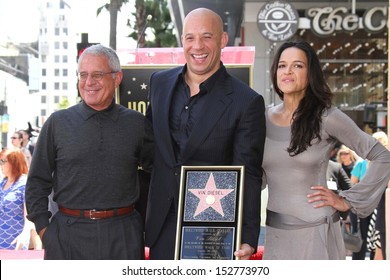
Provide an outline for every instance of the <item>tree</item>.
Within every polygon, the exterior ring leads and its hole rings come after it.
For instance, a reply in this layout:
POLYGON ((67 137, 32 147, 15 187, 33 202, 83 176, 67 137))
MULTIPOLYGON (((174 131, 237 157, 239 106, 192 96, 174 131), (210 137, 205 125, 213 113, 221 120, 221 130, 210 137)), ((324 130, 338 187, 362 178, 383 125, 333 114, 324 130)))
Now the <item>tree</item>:
MULTIPOLYGON (((138 47, 173 47, 177 46, 176 36, 173 33, 174 28, 167 5, 167 0, 136 0, 135 5, 136 11, 133 13, 134 19, 129 19, 127 24, 133 31, 129 36, 138 42, 138 47), (154 36, 154 40, 145 41, 145 32, 143 32, 145 27, 151 28, 152 32, 154 36), (147 16, 149 15, 153 16, 151 20, 147 22, 147 16)), ((110 47, 116 50, 117 17, 118 13, 123 5, 129 2, 129 0, 110 0, 110 3, 98 8, 97 15, 99 15, 103 9, 110 11, 110 47)))
POLYGON ((133 16, 135 16, 135 22, 133 26, 129 23, 131 22, 129 19, 127 25, 131 28, 133 27, 134 32, 132 32, 133 36, 130 35, 130 37, 137 41, 137 47, 144 47, 145 45, 145 32, 144 28, 146 27, 147 20, 147 16, 145 10, 145 1, 143 0, 136 0, 136 2, 135 6, 136 10, 135 15, 133 12, 133 16))
POLYGON ((117 16, 123 4, 128 3, 128 0, 110 0, 110 1, 109 5, 108 3, 101 7, 97 9, 97 17, 103 9, 105 9, 109 11, 110 15, 110 36, 109 43, 110 47, 116 50, 116 43, 117 23, 117 16))
POLYGON ((132 14, 136 20, 129 19, 127 25, 134 30, 129 36, 138 42, 138 47, 176 47, 177 45, 176 36, 173 34, 174 28, 167 5, 167 0, 136 0, 136 12, 132 14), (145 27, 150 28, 154 36, 151 40, 145 41, 145 27), (147 19, 148 15, 153 16, 148 22, 147 19))
POLYGON ((65 97, 64 96, 58 104, 57 103, 57 108, 60 109, 65 109, 69 108, 70 104, 69 100, 65 97))

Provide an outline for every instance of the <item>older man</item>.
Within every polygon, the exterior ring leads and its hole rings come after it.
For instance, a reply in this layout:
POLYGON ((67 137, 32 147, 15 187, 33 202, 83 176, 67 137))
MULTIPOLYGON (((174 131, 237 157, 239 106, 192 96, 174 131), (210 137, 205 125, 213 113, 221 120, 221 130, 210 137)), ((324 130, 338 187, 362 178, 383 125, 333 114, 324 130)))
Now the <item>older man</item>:
POLYGON ((36 145, 26 188, 26 200, 29 219, 34 222, 45 249, 45 259, 140 259, 144 258, 143 221, 134 206, 140 196, 136 182, 138 166, 142 166, 144 170, 150 170, 152 161, 153 141, 151 123, 141 114, 114 103, 114 94, 123 77, 118 57, 112 49, 99 45, 95 45, 86 49, 80 57, 78 65, 78 86, 83 102, 67 109, 53 113, 44 124, 36 145), (60 209, 49 222, 48 197, 53 189, 54 199, 60 209))

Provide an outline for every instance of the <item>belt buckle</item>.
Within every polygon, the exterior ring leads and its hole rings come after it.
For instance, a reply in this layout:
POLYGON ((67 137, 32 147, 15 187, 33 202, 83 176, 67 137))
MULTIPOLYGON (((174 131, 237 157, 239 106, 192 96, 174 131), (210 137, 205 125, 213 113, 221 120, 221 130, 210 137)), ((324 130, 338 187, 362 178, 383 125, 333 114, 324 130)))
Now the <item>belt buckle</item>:
POLYGON ((92 209, 88 211, 89 213, 89 217, 92 221, 93 220, 100 219, 93 216, 93 215, 96 211, 96 209, 92 209))

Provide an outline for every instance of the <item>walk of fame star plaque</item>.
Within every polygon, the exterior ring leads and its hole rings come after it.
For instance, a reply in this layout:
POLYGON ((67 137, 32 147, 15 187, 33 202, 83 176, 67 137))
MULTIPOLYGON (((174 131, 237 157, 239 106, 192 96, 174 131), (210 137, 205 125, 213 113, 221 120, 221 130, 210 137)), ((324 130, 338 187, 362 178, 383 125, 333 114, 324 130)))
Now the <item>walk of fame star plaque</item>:
POLYGON ((241 237, 244 170, 244 166, 183 166, 181 170, 181 179, 178 212, 175 259, 207 259, 230 260, 235 259, 234 251, 240 248, 241 237))

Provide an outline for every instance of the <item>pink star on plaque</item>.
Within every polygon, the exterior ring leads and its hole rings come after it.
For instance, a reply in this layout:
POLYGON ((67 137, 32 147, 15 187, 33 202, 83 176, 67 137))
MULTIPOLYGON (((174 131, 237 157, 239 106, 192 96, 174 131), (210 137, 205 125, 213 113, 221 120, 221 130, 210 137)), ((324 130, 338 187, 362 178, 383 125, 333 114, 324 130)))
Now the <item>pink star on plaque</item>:
POLYGON ((201 189, 187 189, 192 193, 199 198, 199 202, 197 208, 195 212, 194 217, 196 216, 208 208, 211 207, 220 214, 224 217, 224 214, 221 203, 221 199, 233 191, 233 189, 217 189, 212 172, 206 184, 205 188, 201 189))

